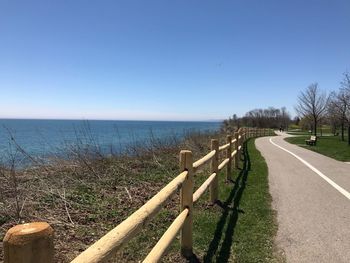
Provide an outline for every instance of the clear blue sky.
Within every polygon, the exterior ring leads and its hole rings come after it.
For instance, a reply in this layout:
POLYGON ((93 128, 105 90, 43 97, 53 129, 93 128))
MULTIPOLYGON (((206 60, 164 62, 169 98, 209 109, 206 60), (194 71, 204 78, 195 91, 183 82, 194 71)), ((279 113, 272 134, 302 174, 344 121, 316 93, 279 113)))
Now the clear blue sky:
POLYGON ((30 1, 0 0, 0 118, 37 118, 193 120, 221 119, 236 113, 240 115, 253 108, 273 106, 277 107, 286 106, 292 113, 298 93, 312 82, 319 82, 320 87, 326 90, 338 89, 344 70, 350 70, 350 1, 280 0, 232 1, 146 0, 80 1, 63 0, 51 1, 30 1))

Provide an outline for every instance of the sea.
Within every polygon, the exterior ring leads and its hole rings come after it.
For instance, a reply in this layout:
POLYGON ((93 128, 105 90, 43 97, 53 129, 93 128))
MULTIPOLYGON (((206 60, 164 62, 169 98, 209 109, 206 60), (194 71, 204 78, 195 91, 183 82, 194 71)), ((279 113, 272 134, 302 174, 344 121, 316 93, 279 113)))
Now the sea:
POLYGON ((99 148, 102 153, 108 155, 108 154, 121 153, 131 145, 141 145, 150 141, 150 139, 165 140, 172 138, 181 139, 187 134, 193 132, 213 132, 220 128, 221 122, 173 121, 129 121, 79 120, 45 120, 23 119, 0 119, 0 162, 7 162, 9 157, 13 156, 25 158, 49 158, 53 156, 59 156, 63 157, 68 156, 68 151, 74 146, 92 145, 99 148))

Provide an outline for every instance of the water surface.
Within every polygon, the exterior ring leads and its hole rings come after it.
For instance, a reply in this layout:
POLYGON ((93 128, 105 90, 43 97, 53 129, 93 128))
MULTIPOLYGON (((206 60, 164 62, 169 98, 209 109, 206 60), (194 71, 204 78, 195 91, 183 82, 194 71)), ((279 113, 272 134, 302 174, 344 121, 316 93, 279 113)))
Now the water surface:
POLYGON ((67 150, 67 146, 77 144, 91 143, 98 144, 105 153, 113 151, 117 152, 122 150, 128 145, 136 143, 142 143, 148 141, 151 136, 158 139, 165 139, 171 137, 181 138, 187 133, 191 131, 213 131, 219 129, 220 122, 190 122, 168 121, 102 121, 94 120, 90 121, 74 120, 34 120, 12 119, 0 119, 0 156, 4 158, 18 149, 11 140, 12 135, 16 143, 26 152, 32 156, 37 157, 44 157, 52 155, 64 155, 64 151, 67 150))

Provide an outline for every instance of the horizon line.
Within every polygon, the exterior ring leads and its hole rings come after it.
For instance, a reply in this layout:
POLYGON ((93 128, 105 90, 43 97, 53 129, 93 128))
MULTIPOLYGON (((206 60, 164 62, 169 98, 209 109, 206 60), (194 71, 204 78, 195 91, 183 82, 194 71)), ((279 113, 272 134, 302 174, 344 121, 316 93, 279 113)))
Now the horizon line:
POLYGON ((158 122, 221 122, 225 119, 217 119, 197 120, 172 120, 162 119, 158 120, 146 119, 98 119, 78 118, 29 118, 21 117, 17 118, 9 117, 0 117, 0 120, 51 120, 70 121, 139 121, 158 122))

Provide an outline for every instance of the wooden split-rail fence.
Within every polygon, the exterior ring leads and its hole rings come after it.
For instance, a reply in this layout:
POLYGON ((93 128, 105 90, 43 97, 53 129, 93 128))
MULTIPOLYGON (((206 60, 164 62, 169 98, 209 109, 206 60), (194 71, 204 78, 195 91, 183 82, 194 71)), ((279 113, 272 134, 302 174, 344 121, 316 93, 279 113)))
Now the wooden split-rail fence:
MULTIPOLYGON (((71 263, 90 263, 105 262, 112 258, 125 244, 140 232, 143 228, 161 209, 164 203, 180 189, 180 209, 179 214, 147 256, 143 262, 158 262, 177 235, 180 231, 181 255, 187 258, 193 256, 193 235, 192 231, 193 215, 193 206, 208 188, 210 192, 210 202, 215 203, 218 199, 219 188, 218 179, 219 172, 226 168, 226 179, 230 181, 233 167, 237 169, 244 143, 248 138, 272 135, 272 131, 268 129, 241 128, 233 135, 227 135, 226 144, 220 146, 217 139, 211 139, 211 152, 193 163, 192 151, 184 150, 180 151, 180 174, 176 177, 140 208, 75 258, 71 263), (201 167, 210 162, 211 174, 198 189, 194 192, 194 175, 201 167), (219 153, 226 150, 226 158, 219 163, 219 153)), ((3 244, 4 248, 4 263, 52 263, 54 254, 53 231, 49 224, 41 222, 18 225, 10 229, 5 236, 3 244)))

